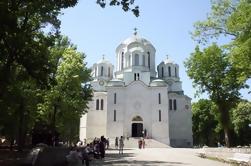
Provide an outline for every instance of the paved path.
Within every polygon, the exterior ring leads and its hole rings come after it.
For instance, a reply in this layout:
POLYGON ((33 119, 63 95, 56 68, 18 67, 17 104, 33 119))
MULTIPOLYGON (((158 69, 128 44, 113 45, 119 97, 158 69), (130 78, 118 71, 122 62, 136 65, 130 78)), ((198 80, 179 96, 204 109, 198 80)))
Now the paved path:
POLYGON ((197 156, 195 153, 199 151, 195 149, 172 148, 148 148, 146 149, 126 149, 123 154, 118 154, 118 150, 110 150, 106 151, 106 155, 105 159, 101 160, 94 160, 90 162, 90 166, 100 165, 123 166, 184 166, 225 166, 230 165, 225 163, 224 163, 207 159, 204 159, 197 156))

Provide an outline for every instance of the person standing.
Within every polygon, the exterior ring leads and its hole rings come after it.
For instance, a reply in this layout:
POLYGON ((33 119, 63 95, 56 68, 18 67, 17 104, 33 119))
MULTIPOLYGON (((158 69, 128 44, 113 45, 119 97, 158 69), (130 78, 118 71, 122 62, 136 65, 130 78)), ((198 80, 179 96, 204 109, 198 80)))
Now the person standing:
POLYGON ((103 159, 105 156, 105 146, 104 142, 100 140, 99 143, 99 150, 101 159, 103 159))
POLYGON ((118 137, 116 137, 115 140, 115 148, 118 149, 118 137))
POLYGON ((145 141, 143 137, 142 142, 142 147, 144 150, 145 146, 145 141))
POLYGON ((123 150, 124 144, 123 136, 121 136, 119 140, 119 154, 123 154, 123 150))
POLYGON ((106 141, 106 148, 109 149, 109 138, 107 138, 106 141))

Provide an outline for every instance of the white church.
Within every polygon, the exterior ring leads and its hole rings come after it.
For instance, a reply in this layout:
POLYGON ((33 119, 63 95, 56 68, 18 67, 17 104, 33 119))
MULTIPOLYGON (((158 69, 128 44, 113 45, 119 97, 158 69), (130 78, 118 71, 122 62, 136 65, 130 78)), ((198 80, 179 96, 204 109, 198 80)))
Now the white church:
POLYGON ((93 81, 91 82, 94 92, 92 101, 89 102, 89 109, 87 114, 83 115, 80 121, 80 140, 87 139, 93 139, 102 135, 111 139, 122 136, 127 137, 142 137, 143 135, 147 137, 173 147, 190 147, 193 145, 192 132, 191 98, 185 95, 182 89, 182 83, 179 76, 179 66, 168 57, 159 64, 156 73, 155 58, 156 51, 154 46, 147 40, 141 37, 135 32, 132 36, 123 41, 116 49, 116 68, 107 60, 104 57, 92 66, 92 73, 93 81))

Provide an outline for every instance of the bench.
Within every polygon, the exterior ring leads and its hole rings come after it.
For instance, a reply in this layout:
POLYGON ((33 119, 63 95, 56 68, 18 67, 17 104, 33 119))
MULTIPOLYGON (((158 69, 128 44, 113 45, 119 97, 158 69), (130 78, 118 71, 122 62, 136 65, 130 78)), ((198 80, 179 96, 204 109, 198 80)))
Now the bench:
POLYGON ((239 163, 247 163, 247 164, 251 163, 251 154, 241 153, 234 153, 233 157, 229 158, 227 158, 231 161, 233 161, 239 163))

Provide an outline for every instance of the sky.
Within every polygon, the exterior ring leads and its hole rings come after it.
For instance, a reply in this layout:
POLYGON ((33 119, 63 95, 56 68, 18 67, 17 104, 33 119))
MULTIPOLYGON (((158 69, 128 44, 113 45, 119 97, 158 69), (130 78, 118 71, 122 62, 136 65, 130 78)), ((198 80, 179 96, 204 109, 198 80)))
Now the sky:
MULTIPOLYGON (((75 7, 66 9, 61 12, 65 13, 60 17, 61 21, 61 33, 69 37, 72 43, 77 44, 78 51, 86 53, 86 58, 87 66, 90 67, 96 62, 101 59, 104 53, 106 59, 107 59, 115 65, 115 49, 125 39, 133 35, 135 26, 138 30, 138 34, 152 43, 156 50, 155 60, 156 66, 168 56, 178 64, 180 68, 180 78, 182 82, 182 86, 185 94, 192 98, 192 102, 198 101, 201 98, 207 98, 206 93, 200 96, 195 98, 196 89, 192 85, 192 80, 187 75, 184 66, 184 62, 194 50, 197 43, 193 41, 190 34, 193 30, 193 24, 197 21, 206 19, 207 15, 210 11, 210 0, 155 0, 135 0, 135 4, 139 6, 140 13, 140 17, 135 17, 132 12, 125 12, 119 7, 112 7, 108 6, 104 9, 97 5, 95 0, 79 0, 79 3, 75 7)), ((242 91, 243 98, 251 100, 251 96, 246 91, 242 91)), ((247 84, 251 85, 250 79, 247 84)))

